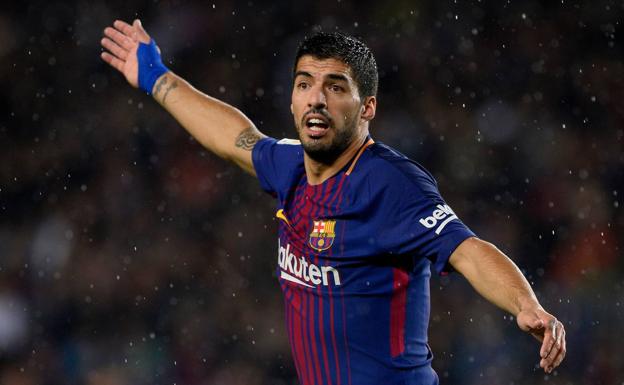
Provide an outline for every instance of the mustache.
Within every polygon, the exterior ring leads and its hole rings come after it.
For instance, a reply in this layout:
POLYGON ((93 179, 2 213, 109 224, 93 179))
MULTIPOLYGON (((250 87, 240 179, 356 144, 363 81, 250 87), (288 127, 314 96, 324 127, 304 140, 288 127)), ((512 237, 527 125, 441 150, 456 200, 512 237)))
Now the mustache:
POLYGON ((333 120, 331 116, 327 110, 323 109, 312 108, 303 115, 302 119, 302 123, 305 124, 306 119, 308 115, 313 114, 318 114, 324 116, 327 120, 330 125, 333 121, 333 120))

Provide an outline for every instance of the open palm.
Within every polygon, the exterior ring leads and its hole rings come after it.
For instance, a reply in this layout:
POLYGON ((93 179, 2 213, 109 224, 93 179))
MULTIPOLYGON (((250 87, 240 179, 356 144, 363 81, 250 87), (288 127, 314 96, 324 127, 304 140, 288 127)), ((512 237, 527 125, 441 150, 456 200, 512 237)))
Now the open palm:
POLYGON ((101 57, 103 60, 123 74, 129 83, 136 88, 138 87, 138 66, 137 51, 139 47, 139 43, 150 43, 150 37, 143 28, 139 19, 136 19, 132 25, 118 19, 113 23, 113 27, 107 27, 104 31, 105 37, 101 39, 101 44, 107 51, 102 52, 101 57))

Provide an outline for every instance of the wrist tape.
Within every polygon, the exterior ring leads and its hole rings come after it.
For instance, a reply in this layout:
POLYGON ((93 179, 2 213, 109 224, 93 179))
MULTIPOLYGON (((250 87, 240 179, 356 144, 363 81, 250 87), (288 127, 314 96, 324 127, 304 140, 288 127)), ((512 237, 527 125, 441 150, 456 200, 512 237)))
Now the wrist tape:
POLYGON ((150 44, 140 43, 137 51, 138 69, 138 77, 139 87, 149 95, 151 95, 154 85, 158 78, 170 70, 162 63, 161 56, 154 39, 151 39, 150 44))

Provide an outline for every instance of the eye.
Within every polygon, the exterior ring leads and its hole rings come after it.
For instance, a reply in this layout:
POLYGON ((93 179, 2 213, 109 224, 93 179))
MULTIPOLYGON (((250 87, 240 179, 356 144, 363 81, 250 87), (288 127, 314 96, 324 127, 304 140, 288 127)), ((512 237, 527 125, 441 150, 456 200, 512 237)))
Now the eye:
POLYGON ((302 81, 302 82, 297 83, 297 85, 296 85, 298 89, 302 89, 303 90, 308 88, 309 86, 310 85, 306 82, 302 81))
POLYGON ((344 88, 341 86, 337 84, 331 84, 329 87, 329 89, 333 92, 339 93, 344 91, 344 88))

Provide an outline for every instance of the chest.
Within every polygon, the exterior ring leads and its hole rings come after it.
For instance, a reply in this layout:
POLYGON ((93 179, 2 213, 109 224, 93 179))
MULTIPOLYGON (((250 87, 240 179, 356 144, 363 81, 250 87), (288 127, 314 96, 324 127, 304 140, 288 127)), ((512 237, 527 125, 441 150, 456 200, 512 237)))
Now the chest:
POLYGON ((331 251, 334 246, 342 245, 345 240, 345 230, 349 221, 344 214, 351 212, 351 200, 345 189, 344 180, 339 179, 322 185, 312 186, 302 182, 292 191, 279 201, 279 208, 277 216, 280 221, 280 238, 284 238, 303 252, 315 254, 323 254, 331 251))
POLYGON ((370 201, 366 192, 359 184, 354 187, 348 178, 336 178, 325 185, 311 186, 306 183, 301 183, 278 201, 279 236, 283 244, 289 244, 294 250, 312 260, 327 261, 331 263, 352 262, 383 252, 376 241, 376 235, 383 226, 383 206, 370 201))

